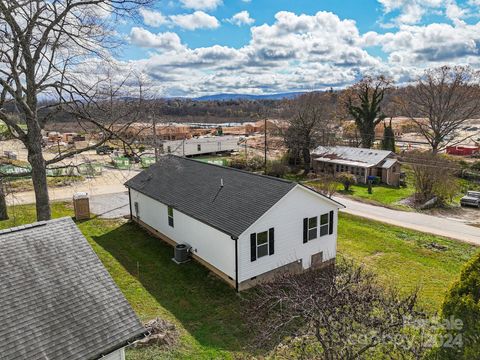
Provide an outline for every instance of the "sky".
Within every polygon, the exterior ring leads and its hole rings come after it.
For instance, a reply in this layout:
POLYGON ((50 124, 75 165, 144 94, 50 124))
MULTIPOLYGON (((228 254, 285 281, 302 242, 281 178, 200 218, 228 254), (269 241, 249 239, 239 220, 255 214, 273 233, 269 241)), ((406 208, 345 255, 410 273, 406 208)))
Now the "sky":
POLYGON ((480 0, 197 0, 158 0, 151 7, 140 9, 138 18, 119 21, 116 30, 125 40, 126 45, 115 54, 119 69, 132 69, 142 75, 156 96, 178 96, 193 97, 221 93, 261 94, 344 88, 365 76, 383 74, 392 78, 398 84, 404 84, 415 79, 427 68, 445 65, 469 65, 480 69, 480 0))

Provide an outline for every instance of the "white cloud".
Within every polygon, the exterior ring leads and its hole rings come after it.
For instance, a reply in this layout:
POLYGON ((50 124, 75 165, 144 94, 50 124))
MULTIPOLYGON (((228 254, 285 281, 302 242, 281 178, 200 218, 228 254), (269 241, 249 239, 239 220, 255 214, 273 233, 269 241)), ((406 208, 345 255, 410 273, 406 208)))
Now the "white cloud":
POLYGON ((223 1, 221 0, 180 0, 184 7, 189 9, 200 10, 215 10, 218 6, 222 5, 223 1))
MULTIPOLYGON (((148 75, 152 86, 160 95, 179 96, 198 96, 210 93, 228 92, 237 93, 268 93, 345 87, 364 75, 382 73, 393 78, 399 83, 407 82, 422 72, 424 68, 449 64, 469 64, 480 69, 480 24, 468 24, 463 22, 422 25, 399 25, 398 29, 383 33, 369 32, 361 35, 354 20, 341 19, 333 13, 321 11, 313 15, 299 15, 289 12, 279 12, 272 23, 251 27, 251 40, 241 48, 216 45, 199 48, 191 48, 181 42, 180 37, 172 32, 153 33, 141 28, 133 28, 130 37, 132 44, 150 49, 148 57, 142 60, 131 61, 131 66, 148 75), (382 59, 369 53, 371 47, 379 47, 384 54, 382 59)), ((174 25, 171 19, 169 27, 174 25)), ((461 13, 455 18, 462 18, 461 13)), ((449 13, 454 18, 455 13, 449 13)))
POLYGON ((217 18, 206 13, 202 11, 196 11, 191 14, 187 14, 173 15, 169 17, 172 23, 182 28, 189 30, 194 30, 204 28, 208 28, 212 29, 217 28, 221 25, 220 24, 217 18))
POLYGON ((252 25, 255 21, 254 19, 250 17, 250 15, 248 11, 244 10, 232 16, 233 17, 227 20, 227 21, 233 24, 238 26, 247 25, 252 25))
POLYGON ((149 10, 144 8, 141 8, 139 12, 142 17, 145 24, 154 27, 158 27, 160 26, 168 23, 168 21, 167 17, 162 14, 161 12, 149 10))
POLYGON ((147 30, 142 28, 136 27, 132 27, 130 34, 130 42, 134 45, 145 48, 154 48, 168 50, 179 50, 184 48, 179 37, 176 33, 170 32, 166 32, 162 33, 154 34, 147 30))

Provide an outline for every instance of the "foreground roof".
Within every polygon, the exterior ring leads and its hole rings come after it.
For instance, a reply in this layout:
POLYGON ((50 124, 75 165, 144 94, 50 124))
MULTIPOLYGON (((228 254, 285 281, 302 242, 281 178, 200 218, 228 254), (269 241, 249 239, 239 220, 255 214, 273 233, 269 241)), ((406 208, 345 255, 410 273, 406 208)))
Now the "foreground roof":
POLYGON ((377 165, 384 160, 394 154, 390 151, 374 149, 359 148, 342 146, 331 146, 333 147, 318 146, 312 153, 316 160, 317 160, 342 164, 368 167, 377 165))
POLYGON ((126 182, 127 186, 211 226, 232 236, 238 237, 246 230, 268 210, 296 186, 294 182, 207 163, 171 155, 161 157, 160 161, 126 182))
POLYGON ((142 335, 145 331, 132 309, 82 234, 70 218, 63 218, 45 222, 41 222, 0 231, 0 346, 0 359, 73 360, 96 359, 120 347, 142 335))

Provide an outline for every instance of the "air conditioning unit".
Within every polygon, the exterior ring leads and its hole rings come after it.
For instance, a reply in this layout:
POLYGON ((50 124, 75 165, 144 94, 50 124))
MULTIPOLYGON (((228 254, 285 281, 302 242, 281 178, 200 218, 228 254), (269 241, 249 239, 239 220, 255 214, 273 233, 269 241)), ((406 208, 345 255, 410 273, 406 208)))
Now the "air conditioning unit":
POLYGON ((190 251, 191 247, 189 245, 185 244, 177 244, 174 249, 174 258, 172 259, 175 263, 180 264, 187 262, 190 260, 190 251))

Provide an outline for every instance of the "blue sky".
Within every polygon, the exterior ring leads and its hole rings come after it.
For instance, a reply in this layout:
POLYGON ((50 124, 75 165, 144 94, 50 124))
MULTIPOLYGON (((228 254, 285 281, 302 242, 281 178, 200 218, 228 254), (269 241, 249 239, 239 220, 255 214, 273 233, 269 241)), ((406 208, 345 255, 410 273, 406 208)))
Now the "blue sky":
POLYGON ((384 73, 400 83, 407 82, 419 75, 425 68, 449 64, 469 65, 477 67, 480 45, 479 0, 217 0, 160 0, 148 9, 141 9, 137 20, 121 22, 116 30, 123 35, 128 43, 117 56, 119 63, 143 73, 157 95, 178 96, 197 96, 220 92, 253 93, 269 93, 333 87, 344 88, 364 75, 384 73))

